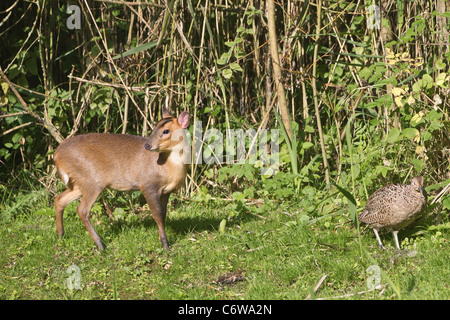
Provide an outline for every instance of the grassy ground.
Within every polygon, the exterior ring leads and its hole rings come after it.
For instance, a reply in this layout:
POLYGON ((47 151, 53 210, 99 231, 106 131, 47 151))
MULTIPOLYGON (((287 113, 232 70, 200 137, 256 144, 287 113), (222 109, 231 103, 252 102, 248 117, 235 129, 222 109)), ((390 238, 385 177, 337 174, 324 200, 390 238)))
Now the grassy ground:
MULTIPOLYGON (((299 207, 280 204, 248 205, 241 213, 230 215, 228 202, 188 202, 177 199, 170 202, 167 232, 172 247, 169 253, 163 251, 159 242, 156 225, 147 212, 125 214, 120 221, 111 221, 97 206, 92 215, 92 222, 106 245, 106 251, 98 252, 76 213, 76 203, 70 204, 65 213, 65 237, 58 240, 55 230, 55 219, 51 207, 38 210, 22 209, 34 202, 28 199, 21 204, 10 204, 1 209, 0 221, 0 299, 307 299, 450 299, 450 258, 448 248, 450 229, 448 217, 444 217, 440 227, 435 228, 431 218, 423 219, 413 228, 400 233, 400 239, 407 255, 396 252, 391 234, 381 236, 388 249, 381 253, 371 229, 361 229, 361 234, 343 217, 345 210, 321 219, 314 219, 304 215, 299 207), (75 277, 80 276, 79 289, 68 289, 67 280, 76 286, 75 277), (75 273, 67 273, 70 265, 75 265, 75 273), (370 289, 378 284, 380 289, 370 289)), ((43 193, 37 192, 36 199, 43 193)))

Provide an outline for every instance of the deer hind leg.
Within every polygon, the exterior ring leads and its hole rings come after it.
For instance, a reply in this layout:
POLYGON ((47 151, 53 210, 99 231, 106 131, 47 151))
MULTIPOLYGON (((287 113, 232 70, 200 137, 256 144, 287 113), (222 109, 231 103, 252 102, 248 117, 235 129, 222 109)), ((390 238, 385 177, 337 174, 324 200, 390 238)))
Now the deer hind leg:
POLYGON ((90 212, 92 206, 103 189, 98 189, 92 190, 92 188, 87 189, 83 189, 83 196, 81 201, 77 209, 77 212, 80 218, 90 235, 92 239, 100 251, 104 250, 104 247, 102 243, 101 239, 95 231, 91 223, 89 218, 90 212))
POLYGON ((76 188, 70 188, 59 194, 55 199, 56 224, 57 235, 58 234, 59 236, 63 236, 64 232, 63 223, 63 215, 65 207, 71 202, 75 200, 80 198, 82 194, 81 191, 76 188))

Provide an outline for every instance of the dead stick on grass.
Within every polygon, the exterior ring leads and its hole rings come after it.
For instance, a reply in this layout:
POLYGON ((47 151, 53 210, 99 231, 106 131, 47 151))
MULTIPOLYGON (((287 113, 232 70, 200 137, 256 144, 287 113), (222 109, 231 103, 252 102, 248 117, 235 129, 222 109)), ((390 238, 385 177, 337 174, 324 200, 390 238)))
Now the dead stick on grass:
MULTIPOLYGON (((328 275, 329 274, 325 274, 319 281, 313 289, 313 292, 316 293, 319 288, 328 275)), ((309 294, 308 294, 305 300, 307 300, 311 299, 311 295, 309 294)))
POLYGON ((345 298, 357 295, 359 295, 371 292, 378 290, 380 290, 381 291, 377 294, 380 296, 383 294, 387 285, 381 285, 371 289, 354 293, 337 296, 326 298, 318 298, 315 300, 323 300, 334 299, 338 299, 345 298))

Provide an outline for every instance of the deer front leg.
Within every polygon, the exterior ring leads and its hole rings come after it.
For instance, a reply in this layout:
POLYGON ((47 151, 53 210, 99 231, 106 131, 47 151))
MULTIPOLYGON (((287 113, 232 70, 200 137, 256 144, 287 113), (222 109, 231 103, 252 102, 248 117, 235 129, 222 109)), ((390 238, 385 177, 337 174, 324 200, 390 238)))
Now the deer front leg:
POLYGON ((169 195, 170 194, 164 195, 160 192, 156 192, 154 191, 142 191, 148 203, 153 218, 157 224, 159 233, 159 238, 164 249, 169 251, 169 245, 166 234, 165 229, 165 222, 167 210, 167 206, 169 195))

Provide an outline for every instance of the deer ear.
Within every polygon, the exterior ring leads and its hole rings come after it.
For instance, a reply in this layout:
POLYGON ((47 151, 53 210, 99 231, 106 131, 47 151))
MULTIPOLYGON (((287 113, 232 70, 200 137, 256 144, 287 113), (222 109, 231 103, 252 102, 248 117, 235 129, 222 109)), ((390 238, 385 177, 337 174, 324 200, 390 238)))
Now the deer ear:
POLYGON ((165 106, 163 104, 162 109, 162 118, 165 118, 172 117, 171 115, 165 106))
POLYGON ((190 117, 188 112, 185 111, 180 114, 178 118, 178 122, 182 129, 184 129, 188 127, 190 121, 190 117))

